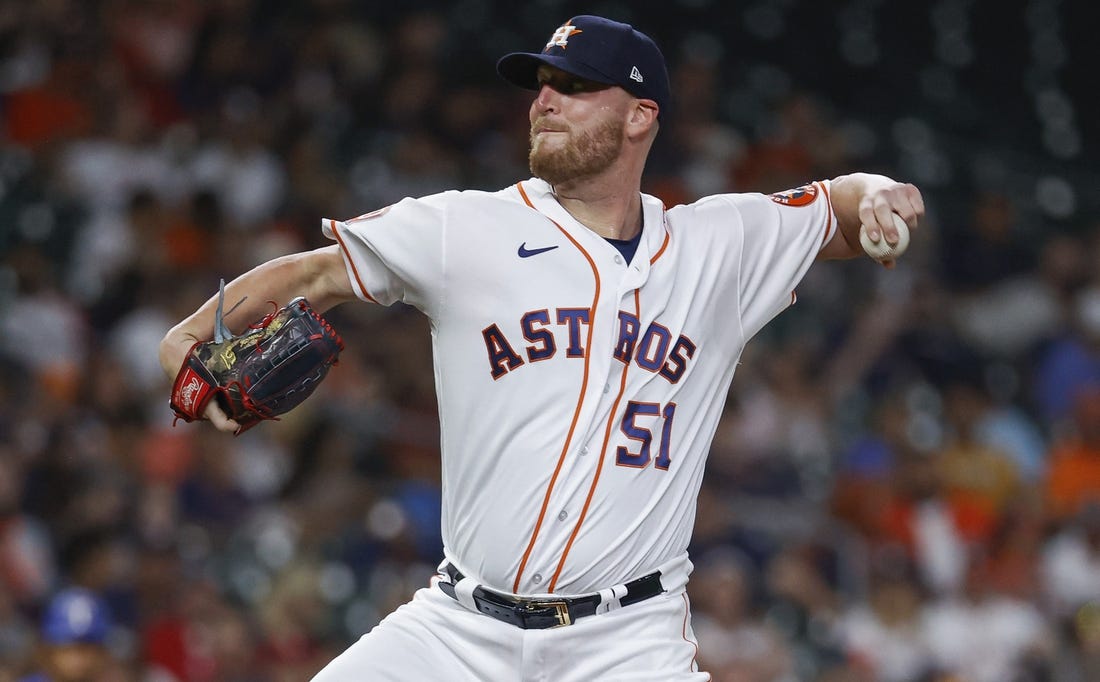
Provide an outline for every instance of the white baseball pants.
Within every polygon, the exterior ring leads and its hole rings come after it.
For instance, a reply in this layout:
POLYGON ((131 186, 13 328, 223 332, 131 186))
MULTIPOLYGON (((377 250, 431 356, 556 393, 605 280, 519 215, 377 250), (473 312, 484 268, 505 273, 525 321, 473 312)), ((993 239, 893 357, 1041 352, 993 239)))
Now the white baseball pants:
POLYGON ((442 680, 450 682, 680 682, 703 682, 711 678, 696 665, 697 644, 690 623, 690 606, 685 592, 664 593, 627 607, 577 620, 572 626, 528 631, 466 608, 434 586, 418 590, 411 601, 397 609, 335 659, 314 678, 314 682, 416 682, 442 680))

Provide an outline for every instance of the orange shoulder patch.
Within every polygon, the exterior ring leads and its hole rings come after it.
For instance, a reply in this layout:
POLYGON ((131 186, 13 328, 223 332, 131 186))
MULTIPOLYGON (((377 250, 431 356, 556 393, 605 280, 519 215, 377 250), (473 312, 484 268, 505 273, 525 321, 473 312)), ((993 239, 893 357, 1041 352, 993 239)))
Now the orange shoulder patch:
POLYGON ((805 206, 810 204, 815 201, 818 195, 818 190, 816 185, 811 183, 797 188, 771 194, 770 197, 774 202, 784 205, 796 207, 805 206))

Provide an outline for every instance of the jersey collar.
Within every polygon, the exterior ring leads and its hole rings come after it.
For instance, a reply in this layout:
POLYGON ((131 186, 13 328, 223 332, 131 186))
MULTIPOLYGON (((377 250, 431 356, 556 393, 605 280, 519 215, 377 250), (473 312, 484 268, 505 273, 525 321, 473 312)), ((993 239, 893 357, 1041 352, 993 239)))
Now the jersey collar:
MULTIPOLYGON (((656 197, 641 192, 643 225, 642 230, 642 238, 633 262, 647 271, 651 261, 666 242, 665 205, 656 197)), ((539 178, 531 178, 520 183, 532 204, 537 210, 567 229, 576 236, 584 235, 585 240, 602 240, 604 239, 572 217, 557 200, 550 184, 539 178)))

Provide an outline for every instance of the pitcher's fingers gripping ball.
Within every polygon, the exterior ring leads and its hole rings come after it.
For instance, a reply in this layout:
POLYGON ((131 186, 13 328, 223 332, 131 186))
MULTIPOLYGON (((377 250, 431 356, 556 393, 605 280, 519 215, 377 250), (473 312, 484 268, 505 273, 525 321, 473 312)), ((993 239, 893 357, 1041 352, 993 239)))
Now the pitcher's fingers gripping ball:
MULTIPOLYGON (((196 343, 189 352, 174 382, 170 404, 178 418, 189 422, 201 419, 210 400, 215 399, 228 417, 240 425, 239 434, 263 420, 276 419, 301 403, 317 388, 343 349, 343 342, 331 325, 301 296, 265 317, 239 336, 233 336, 224 325, 221 298, 217 311, 214 340, 196 343)), ((220 293, 224 298, 224 281, 220 293)))
POLYGON ((861 245, 866 253, 873 259, 880 262, 894 261, 905 252, 909 244, 909 228, 905 221, 897 213, 893 213, 892 217, 898 236, 897 242, 891 245, 887 240, 885 234, 880 232, 880 237, 878 241, 872 241, 868 233, 867 225, 861 225, 859 236, 861 245))

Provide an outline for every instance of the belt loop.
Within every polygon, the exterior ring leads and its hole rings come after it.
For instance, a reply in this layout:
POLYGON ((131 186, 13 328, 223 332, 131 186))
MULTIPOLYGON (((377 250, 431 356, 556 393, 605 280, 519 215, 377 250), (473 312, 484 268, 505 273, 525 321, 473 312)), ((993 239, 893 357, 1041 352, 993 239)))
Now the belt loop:
POLYGON ((475 602, 473 595, 474 590, 479 586, 474 580, 464 577, 456 583, 454 583, 455 597, 457 601, 470 610, 477 612, 478 608, 475 602))
POLYGON ((596 608, 596 614, 606 613, 621 608, 621 598, 625 596, 628 591, 624 583, 599 591, 600 601, 596 608))

